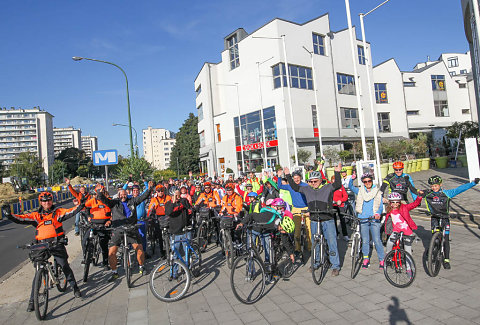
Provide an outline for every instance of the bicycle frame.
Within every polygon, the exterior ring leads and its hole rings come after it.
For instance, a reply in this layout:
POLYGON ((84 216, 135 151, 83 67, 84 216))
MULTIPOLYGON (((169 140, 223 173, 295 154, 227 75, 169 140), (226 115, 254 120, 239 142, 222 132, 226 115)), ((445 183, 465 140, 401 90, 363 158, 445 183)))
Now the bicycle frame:
POLYGON ((395 268, 402 268, 402 258, 398 255, 400 254, 399 250, 404 248, 403 233, 404 232, 400 232, 397 237, 394 245, 392 249, 394 252, 395 250, 394 256, 392 259, 392 260, 395 264, 395 268))

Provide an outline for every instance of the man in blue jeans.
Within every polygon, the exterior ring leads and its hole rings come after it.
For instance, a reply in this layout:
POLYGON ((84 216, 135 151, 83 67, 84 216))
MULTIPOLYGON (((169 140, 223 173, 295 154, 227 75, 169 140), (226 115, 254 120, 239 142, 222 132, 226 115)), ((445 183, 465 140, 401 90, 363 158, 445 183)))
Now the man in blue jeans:
POLYGON ((335 179, 334 183, 327 183, 326 179, 322 179, 322 174, 317 171, 311 171, 308 181, 308 186, 301 186, 294 181, 288 168, 284 168, 285 173, 289 184, 294 191, 304 194, 310 215, 310 221, 312 242, 317 231, 318 223, 321 222, 323 232, 328 244, 329 252, 329 259, 331 264, 332 276, 339 276, 340 264, 337 242, 336 231, 333 215, 330 211, 333 211, 333 192, 341 188, 341 180, 340 171, 342 167, 340 163, 335 167, 335 179))

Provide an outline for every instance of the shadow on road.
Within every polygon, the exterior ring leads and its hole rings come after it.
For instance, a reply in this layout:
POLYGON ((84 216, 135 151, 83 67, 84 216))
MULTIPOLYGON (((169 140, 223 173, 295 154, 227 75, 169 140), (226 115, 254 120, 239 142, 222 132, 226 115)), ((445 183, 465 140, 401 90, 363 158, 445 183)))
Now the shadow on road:
POLYGON ((400 308, 399 300, 397 297, 393 296, 392 295, 391 299, 393 303, 388 306, 387 309, 390 313, 389 318, 389 323, 390 325, 394 325, 400 322, 403 324, 404 323, 408 324, 412 324, 408 318, 408 316, 405 310, 406 309, 400 308))

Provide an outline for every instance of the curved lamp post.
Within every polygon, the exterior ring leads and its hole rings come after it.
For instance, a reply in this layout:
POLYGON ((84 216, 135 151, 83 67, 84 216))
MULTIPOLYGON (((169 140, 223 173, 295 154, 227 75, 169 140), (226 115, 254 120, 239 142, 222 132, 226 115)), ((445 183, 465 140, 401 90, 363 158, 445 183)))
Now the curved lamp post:
MULTIPOLYGON (((138 149, 138 134, 135 128, 132 126, 131 128, 134 130, 135 134, 135 150, 136 156, 138 159, 139 154, 138 149)), ((113 123, 112 126, 120 126, 129 127, 128 125, 119 123, 113 123)))
POLYGON ((125 78, 126 82, 127 103, 128 113, 128 124, 129 130, 130 144, 131 156, 133 157, 134 155, 132 131, 131 120, 130 106, 129 95, 128 81, 127 76, 124 70, 119 66, 111 62, 96 59, 81 57, 77 57, 75 56, 71 58, 75 61, 87 60, 104 63, 112 65, 121 70, 125 78))

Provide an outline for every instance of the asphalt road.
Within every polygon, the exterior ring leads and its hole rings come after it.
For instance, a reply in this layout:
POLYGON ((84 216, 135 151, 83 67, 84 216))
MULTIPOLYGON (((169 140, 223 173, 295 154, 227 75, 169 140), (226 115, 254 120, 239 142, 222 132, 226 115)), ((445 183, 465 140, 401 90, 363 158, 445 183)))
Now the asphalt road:
MULTIPOLYGON (((33 241, 35 234, 35 227, 18 224, 12 222, 6 219, 0 221, 0 256, 1 260, 0 265, 0 279, 1 279, 12 270, 16 269, 28 259, 28 250, 18 249, 17 246, 31 243, 33 241)), ((63 226, 66 234, 73 228, 75 218, 73 217, 64 222, 63 226)), ((73 207, 71 200, 59 205, 65 208, 73 207)))

